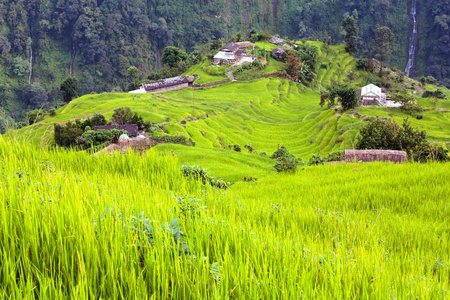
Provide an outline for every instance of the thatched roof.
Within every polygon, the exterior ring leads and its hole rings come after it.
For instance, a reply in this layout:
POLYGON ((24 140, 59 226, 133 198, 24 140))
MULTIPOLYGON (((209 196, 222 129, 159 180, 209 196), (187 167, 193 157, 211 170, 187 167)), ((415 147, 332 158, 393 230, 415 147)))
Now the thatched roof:
POLYGON ((270 43, 277 45, 281 45, 280 46, 284 44, 284 40, 280 38, 276 37, 272 37, 269 41, 269 43, 270 43))
POLYGON ((138 134, 138 126, 135 124, 126 124, 122 125, 114 125, 96 126, 94 127, 94 131, 102 130, 109 130, 114 129, 123 130, 127 131, 129 137, 130 136, 137 136, 138 134))
POLYGON ((150 91, 158 89, 186 83, 190 83, 191 82, 187 76, 179 76, 177 77, 168 78, 148 83, 146 83, 141 86, 148 92, 149 91, 150 91))
POLYGON ((280 55, 286 52, 285 51, 285 50, 281 48, 277 48, 273 50, 272 51, 272 55, 280 55))
POLYGON ((407 154, 405 151, 389 150, 345 150, 345 162, 357 162, 361 161, 364 162, 383 161, 387 161, 399 163, 404 163, 407 159, 407 154))

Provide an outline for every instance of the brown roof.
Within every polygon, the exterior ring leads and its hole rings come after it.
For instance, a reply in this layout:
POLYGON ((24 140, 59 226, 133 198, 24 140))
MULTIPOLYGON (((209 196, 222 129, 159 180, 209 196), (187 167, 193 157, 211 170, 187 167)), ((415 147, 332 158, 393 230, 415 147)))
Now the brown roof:
POLYGON ((238 56, 240 56, 246 53, 247 52, 243 49, 239 49, 241 50, 236 51, 235 55, 238 56))
POLYGON ((107 130, 115 129, 128 131, 127 132, 128 136, 132 137, 138 135, 138 126, 135 124, 126 124, 122 125, 114 125, 96 126, 94 127, 94 131, 97 131, 102 129, 107 130))
POLYGON ((231 42, 233 43, 229 43, 225 45, 221 48, 220 47, 219 51, 226 52, 234 52, 240 48, 240 45, 237 43, 231 42))
POLYGON ((167 87, 193 82, 187 78, 189 77, 183 76, 180 76, 176 77, 168 78, 148 83, 144 83, 142 86, 146 91, 150 91, 162 88, 166 88, 167 87))

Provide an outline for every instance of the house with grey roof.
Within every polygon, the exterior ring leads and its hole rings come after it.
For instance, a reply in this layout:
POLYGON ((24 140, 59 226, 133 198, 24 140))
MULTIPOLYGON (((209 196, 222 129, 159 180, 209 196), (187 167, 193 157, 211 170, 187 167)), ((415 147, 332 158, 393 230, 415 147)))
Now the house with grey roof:
POLYGON ((239 63, 242 58, 248 56, 244 48, 255 47, 254 43, 248 42, 235 42, 229 43, 220 48, 218 53, 214 57, 214 64, 234 64, 239 63))
POLYGON ((178 77, 173 77, 160 80, 143 84, 139 90, 131 91, 129 93, 158 93, 177 90, 186 88, 195 81, 193 76, 176 76, 178 77))

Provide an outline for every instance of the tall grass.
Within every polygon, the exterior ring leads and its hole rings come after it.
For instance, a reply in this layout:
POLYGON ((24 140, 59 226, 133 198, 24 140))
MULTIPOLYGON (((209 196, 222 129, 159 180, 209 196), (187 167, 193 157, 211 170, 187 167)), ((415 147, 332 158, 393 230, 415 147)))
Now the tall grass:
POLYGON ((184 180, 175 157, 149 152, 143 156, 138 154, 91 156, 81 152, 46 151, 0 138, 0 298, 52 298, 104 298, 207 299, 211 298, 262 299, 351 299, 445 299, 449 297, 450 263, 450 198, 448 164, 353 164, 308 168, 291 175, 271 175, 252 183, 237 183, 225 192, 184 180))

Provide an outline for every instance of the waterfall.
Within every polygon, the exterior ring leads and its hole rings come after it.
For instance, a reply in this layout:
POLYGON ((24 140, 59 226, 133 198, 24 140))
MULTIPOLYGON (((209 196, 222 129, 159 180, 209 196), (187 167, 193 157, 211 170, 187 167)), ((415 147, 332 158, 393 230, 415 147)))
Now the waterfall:
POLYGON ((405 70, 405 75, 410 76, 411 69, 413 68, 415 61, 416 46, 418 37, 417 11, 417 5, 416 0, 412 0, 412 5, 409 16, 413 22, 412 23, 413 27, 410 33, 409 40, 408 57, 408 61, 405 70))
POLYGON ((72 76, 73 72, 73 65, 76 53, 76 48, 74 38, 72 35, 72 52, 71 59, 69 67, 69 75, 72 76))
POLYGON ((31 19, 29 11, 28 14, 28 37, 30 42, 29 57, 29 64, 30 68, 29 69, 28 84, 32 84, 31 83, 33 72, 33 60, 34 60, 32 44, 31 27, 31 19))

